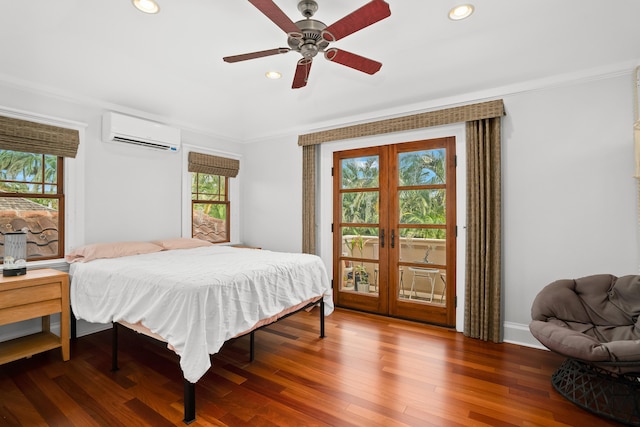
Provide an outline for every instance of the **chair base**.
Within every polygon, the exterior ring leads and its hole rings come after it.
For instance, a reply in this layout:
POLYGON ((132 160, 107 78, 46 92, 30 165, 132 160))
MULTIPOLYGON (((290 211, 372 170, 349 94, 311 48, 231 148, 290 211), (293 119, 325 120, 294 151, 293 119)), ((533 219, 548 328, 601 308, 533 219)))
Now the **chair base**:
POLYGON ((629 425, 640 426, 640 378, 635 374, 615 374, 596 366, 573 359, 566 359, 552 376, 551 381, 554 388, 564 397, 575 404, 597 415, 629 425))

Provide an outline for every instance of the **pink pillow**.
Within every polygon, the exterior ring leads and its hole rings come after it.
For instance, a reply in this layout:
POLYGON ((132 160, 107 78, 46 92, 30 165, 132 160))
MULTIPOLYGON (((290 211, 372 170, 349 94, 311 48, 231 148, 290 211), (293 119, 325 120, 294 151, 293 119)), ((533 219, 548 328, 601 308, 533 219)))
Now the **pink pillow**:
POLYGON ((212 246, 213 243, 206 241, 198 239, 192 238, 171 238, 173 239, 156 240, 151 243, 161 246, 164 250, 181 249, 185 249, 201 247, 208 246, 212 246))
POLYGON ((163 250, 162 246, 148 242, 142 242, 132 241, 130 242, 99 243, 83 246, 74 250, 70 253, 66 255, 65 259, 68 263, 79 262, 88 262, 96 259, 107 258, 114 258, 149 253, 158 252, 163 250))

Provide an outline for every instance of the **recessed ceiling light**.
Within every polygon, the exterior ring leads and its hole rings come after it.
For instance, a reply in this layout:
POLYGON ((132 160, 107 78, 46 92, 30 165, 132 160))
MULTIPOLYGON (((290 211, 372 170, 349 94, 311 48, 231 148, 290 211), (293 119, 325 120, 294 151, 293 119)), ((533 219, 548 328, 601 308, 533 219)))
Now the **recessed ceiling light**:
POLYGON ((278 79, 282 77, 281 73, 276 71, 269 71, 265 73, 266 77, 270 79, 278 79))
POLYGON ((450 10, 449 14, 449 18, 453 20, 461 20, 466 18, 470 16, 474 11, 474 6, 470 4, 464 4, 455 7, 450 10))
POLYGON ((157 4, 155 0, 132 0, 133 5, 139 10, 145 13, 151 14, 155 14, 159 12, 160 8, 158 4, 157 4))

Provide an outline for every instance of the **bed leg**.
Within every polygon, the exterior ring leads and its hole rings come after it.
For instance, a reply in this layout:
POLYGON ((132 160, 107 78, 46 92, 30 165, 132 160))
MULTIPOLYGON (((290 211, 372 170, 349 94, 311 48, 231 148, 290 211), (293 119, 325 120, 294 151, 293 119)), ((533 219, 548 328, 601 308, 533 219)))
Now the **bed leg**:
POLYGON ((77 340, 77 320, 74 313, 72 308, 70 308, 70 326, 71 340, 73 341, 77 340))
POLYGON ((324 312, 325 306, 324 300, 322 297, 320 300, 320 338, 325 338, 325 314, 324 316, 325 310, 324 312))
POLYGON ((118 323, 113 321, 112 326, 112 371, 116 371, 119 370, 118 365, 118 323))
POLYGON ((252 362, 254 361, 255 351, 255 343, 254 332, 256 331, 251 331, 250 334, 250 362, 252 362))
POLYGON ((189 380, 184 379, 184 418, 183 422, 186 424, 189 424, 195 421, 195 384, 188 381, 189 380))

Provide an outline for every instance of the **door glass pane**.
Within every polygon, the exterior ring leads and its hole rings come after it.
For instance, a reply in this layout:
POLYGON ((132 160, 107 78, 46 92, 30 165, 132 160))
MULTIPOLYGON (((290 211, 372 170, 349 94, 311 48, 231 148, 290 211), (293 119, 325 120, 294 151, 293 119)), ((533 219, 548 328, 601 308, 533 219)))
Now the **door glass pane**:
POLYGON ((350 192, 342 194, 342 223, 354 223, 377 224, 379 221, 379 191, 368 191, 366 192, 350 192))
POLYGON ((379 156, 370 156, 345 159, 341 160, 341 176, 342 178, 341 189, 378 188, 379 185, 379 156))
POLYGON ((409 266, 403 266, 401 269, 401 280, 399 290, 398 298, 402 300, 410 300, 414 302, 427 303, 446 306, 446 269, 440 268, 409 266))
POLYGON ((342 227, 342 256, 350 258, 379 259, 379 250, 378 227, 342 227))
MULTIPOLYGON (((423 190, 403 190, 398 192, 400 210, 399 215, 401 224, 446 224, 446 189, 425 189, 423 190)), ((444 237, 444 230, 442 234, 444 237)))
POLYGON ((357 261, 343 260, 340 267, 341 271, 341 284, 340 291, 349 291, 361 293, 374 294, 378 293, 378 275, 379 271, 377 263, 357 261))
POLYGON ((442 184, 446 183, 445 168, 445 149, 437 149, 435 150, 428 150, 399 153, 398 158, 399 186, 406 186, 442 184))
POLYGON ((444 234, 445 230, 441 229, 414 229, 402 228, 400 231, 400 261, 408 263, 431 264, 446 265, 446 241, 444 237, 440 238, 434 236, 439 233, 444 234))

